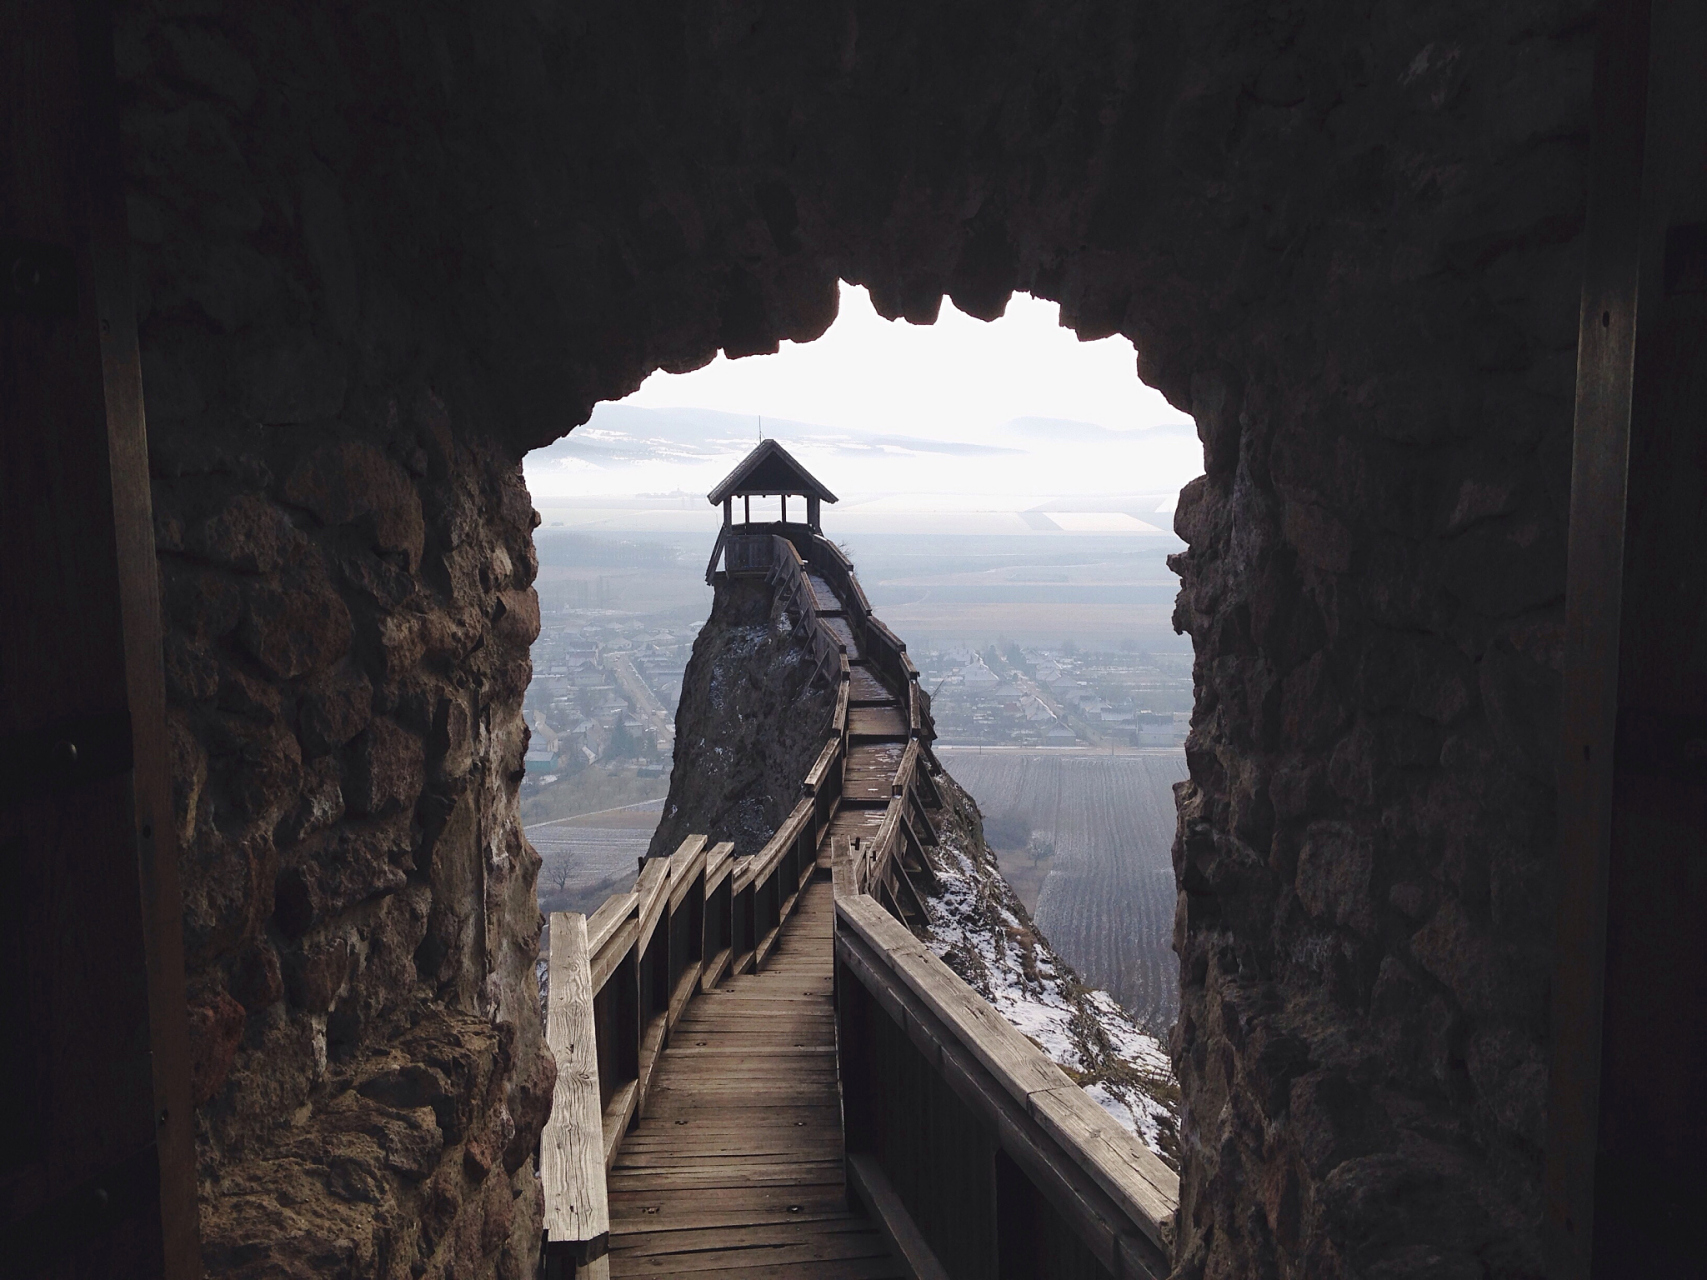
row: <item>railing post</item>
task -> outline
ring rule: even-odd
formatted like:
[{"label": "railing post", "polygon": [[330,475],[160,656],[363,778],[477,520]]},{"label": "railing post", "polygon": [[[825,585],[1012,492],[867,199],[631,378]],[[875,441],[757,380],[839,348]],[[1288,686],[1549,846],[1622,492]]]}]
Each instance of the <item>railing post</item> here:
[{"label": "railing post", "polygon": [[540,1174],[545,1203],[543,1251],[547,1276],[573,1277],[579,1269],[603,1257],[608,1247],[609,1219],[604,1160],[603,1113],[586,918],[580,914],[552,913],[549,928],[546,1040],[558,1067],[551,1114],[542,1138]]}]

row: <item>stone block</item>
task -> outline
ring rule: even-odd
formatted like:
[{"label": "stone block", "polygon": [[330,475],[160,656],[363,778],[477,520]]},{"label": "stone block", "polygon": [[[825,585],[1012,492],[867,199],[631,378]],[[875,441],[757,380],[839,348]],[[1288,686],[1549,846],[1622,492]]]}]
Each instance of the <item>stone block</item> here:
[{"label": "stone block", "polygon": [[198,1106],[212,1098],[222,1087],[235,1059],[246,1021],[244,1007],[222,991],[211,991],[191,1003],[189,1011],[189,1041],[192,1097]]},{"label": "stone block", "polygon": [[276,677],[290,680],[330,666],[348,651],[353,634],[349,609],[336,593],[322,585],[284,585],[258,581],[245,589],[239,639],[246,651]]},{"label": "stone block", "polygon": [[298,731],[305,755],[312,758],[340,748],[366,729],[372,717],[373,691],[365,675],[357,668],[346,665],[326,673],[309,683],[300,696],[298,706]]},{"label": "stone block", "polygon": [[395,892],[408,881],[400,865],[410,857],[411,847],[406,818],[403,822],[345,823],[314,837],[290,851],[290,862],[279,874],[275,895],[274,919],[286,937],[298,938],[314,926],[351,906]]},{"label": "stone block", "polygon": [[200,557],[216,565],[245,573],[269,574],[278,572],[304,553],[306,539],[281,509],[263,497],[255,494],[242,494],[229,499],[220,509],[196,525],[186,540],[187,548]]},{"label": "stone block", "polygon": [[380,815],[400,809],[411,810],[423,787],[425,754],[421,738],[387,717],[375,717],[353,744],[344,792],[346,804],[353,813]]},{"label": "stone block", "polygon": [[403,468],[370,443],[348,440],[319,448],[291,471],[283,490],[286,500],[311,512],[321,523],[332,527],[362,521],[374,548],[401,554],[404,568],[412,571],[419,563],[426,531],[419,494]]},{"label": "stone block", "polygon": [[328,937],[304,939],[288,953],[282,968],[287,991],[293,1004],[311,1013],[324,1013],[332,1007],[349,976],[349,949],[346,939],[341,934]]}]

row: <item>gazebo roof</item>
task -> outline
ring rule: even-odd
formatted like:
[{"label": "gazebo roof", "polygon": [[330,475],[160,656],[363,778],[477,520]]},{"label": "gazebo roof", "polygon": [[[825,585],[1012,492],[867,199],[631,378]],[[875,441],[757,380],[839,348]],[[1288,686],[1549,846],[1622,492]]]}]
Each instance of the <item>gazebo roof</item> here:
[{"label": "gazebo roof", "polygon": [[716,505],[734,496],[753,495],[806,495],[834,504],[838,499],[774,439],[764,439],[708,496],[709,503]]}]

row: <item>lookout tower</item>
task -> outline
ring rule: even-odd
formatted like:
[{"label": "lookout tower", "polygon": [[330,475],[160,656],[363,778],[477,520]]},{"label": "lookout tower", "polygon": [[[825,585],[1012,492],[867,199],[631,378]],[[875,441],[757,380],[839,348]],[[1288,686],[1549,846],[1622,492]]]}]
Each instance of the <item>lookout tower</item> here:
[{"label": "lookout tower", "polygon": [[820,532],[820,502],[837,502],[836,496],[814,477],[775,439],[765,439],[707,497],[713,505],[722,503],[726,534],[733,522],[733,499],[738,496],[743,499],[743,524],[751,524],[750,497],[755,496],[780,496],[782,504],[782,523],[788,523],[787,500],[789,496],[805,497],[806,524],[814,532]]}]

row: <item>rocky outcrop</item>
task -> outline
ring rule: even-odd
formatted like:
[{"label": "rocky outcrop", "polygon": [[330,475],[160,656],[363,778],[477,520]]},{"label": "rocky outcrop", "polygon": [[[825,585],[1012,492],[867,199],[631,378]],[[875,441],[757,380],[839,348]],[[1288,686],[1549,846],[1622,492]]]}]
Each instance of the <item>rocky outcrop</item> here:
[{"label": "rocky outcrop", "polygon": [[[996,316],[1014,288],[1062,302],[1064,323],[1132,338],[1140,373],[1198,420],[1208,474],[1186,493],[1179,623],[1195,637],[1198,705],[1181,802],[1179,945],[1184,990],[1172,1050],[1184,1098],[1182,1276],[1530,1275],[1538,1270],[1552,734],[1589,82],[1588,0],[1427,5],[367,2],[323,8],[136,0],[118,7],[117,62],[164,579],[210,1258],[242,1259],[267,1216],[234,1210],[257,1162],[347,1105],[406,1126],[418,1109],[360,1093],[410,1027],[516,1028],[497,1090],[459,1076],[474,1109],[503,1107],[517,1129],[506,1157],[482,1172],[449,1138],[438,1167],[420,1175],[367,1160],[383,1196],[333,1174],[328,1143],[298,1220],[311,1237],[349,1239],[349,1213],[371,1223],[383,1265],[440,1274],[519,1266],[532,1212],[524,1149],[545,1070],[526,975],[538,923],[513,792],[525,731],[517,713],[534,625],[529,507],[515,468],[524,449],[558,436],[655,370],[812,339],[833,319],[838,276],[871,286],[876,306],[929,321],[944,297]],[[497,1178],[515,1193],[477,1248],[422,1231],[429,1186],[454,1183],[458,1239],[470,1239]]]},{"label": "rocky outcrop", "polygon": [[669,793],[647,856],[669,856],[689,834],[710,834],[715,841],[733,841],[735,857],[757,854],[791,812],[800,797],[801,783],[823,748],[835,707],[834,686],[817,667],[804,635],[796,636],[765,581],[719,577],[709,619],[696,638],[676,714],[676,740]]},{"label": "rocky outcrop", "polygon": [[[818,667],[804,627],[797,634],[768,580],[717,575],[712,613],[695,641],[677,714],[675,755],[670,792],[648,856],[669,856],[690,833],[733,842],[735,858],[758,854],[798,802],[803,781],[833,730],[835,687]],[[1179,1150],[1178,1088],[1161,1044],[1138,1028],[1107,993],[1087,987],[1051,946],[1001,874],[995,854],[985,843],[979,807],[946,771],[932,775],[943,808],[933,817],[940,843],[924,850],[930,869],[917,880],[927,894],[932,919],[919,931],[947,964],[1064,1069],[1119,1121],[1177,1169]]]}]

